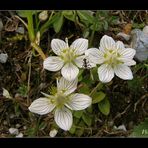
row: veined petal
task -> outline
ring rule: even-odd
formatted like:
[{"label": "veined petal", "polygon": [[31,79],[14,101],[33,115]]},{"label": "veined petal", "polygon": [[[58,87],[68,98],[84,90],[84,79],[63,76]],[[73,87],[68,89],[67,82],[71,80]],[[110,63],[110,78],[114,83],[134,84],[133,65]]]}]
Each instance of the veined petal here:
[{"label": "veined petal", "polygon": [[111,66],[107,64],[105,64],[101,65],[98,69],[98,73],[100,81],[104,83],[110,82],[114,76],[114,72]]},{"label": "veined petal", "polygon": [[79,38],[80,39],[76,39],[72,44],[70,47],[70,48],[74,50],[76,55],[82,55],[85,51],[86,49],[87,51],[88,45],[88,40],[87,39]]},{"label": "veined petal", "polygon": [[73,122],[72,114],[70,110],[65,107],[61,108],[63,109],[56,109],[55,111],[54,118],[57,125],[62,129],[66,131],[70,130],[71,127]]},{"label": "veined petal", "polygon": [[76,65],[80,68],[84,67],[83,66],[83,62],[85,61],[83,61],[85,57],[85,55],[77,57],[74,61]]},{"label": "veined petal", "polygon": [[88,58],[89,56],[89,60],[96,64],[100,64],[104,62],[105,58],[104,60],[104,53],[100,50],[96,48],[91,48],[87,50],[86,49],[85,54]]},{"label": "veined petal", "polygon": [[64,61],[59,57],[55,56],[51,56],[51,57],[46,58],[43,63],[44,70],[45,69],[51,71],[56,71],[60,70],[63,66],[64,65]]},{"label": "veined petal", "polygon": [[125,48],[123,42],[119,41],[117,41],[115,45],[115,46],[117,50],[121,50]]},{"label": "veined petal", "polygon": [[64,49],[68,48],[66,43],[62,40],[58,39],[53,39],[51,42],[51,47],[53,51],[56,55],[61,55],[61,51]]},{"label": "veined petal", "polygon": [[100,47],[108,50],[112,50],[115,49],[115,42],[112,37],[110,37],[106,35],[105,35],[101,38],[100,43]]},{"label": "veined petal", "polygon": [[75,79],[76,79],[77,75],[78,77],[79,70],[76,66],[71,63],[67,63],[62,69],[61,71],[62,75],[66,80],[71,81]]},{"label": "veined petal", "polygon": [[132,71],[131,70],[128,66],[121,64],[116,66],[115,65],[114,70],[115,74],[120,78],[124,80],[129,80],[133,79]]},{"label": "veined petal", "polygon": [[136,50],[131,48],[126,48],[124,49],[119,51],[119,53],[121,56],[121,58],[129,59],[133,59],[134,55],[136,54]]},{"label": "veined petal", "polygon": [[83,94],[76,93],[76,94],[71,95],[69,100],[70,101],[66,103],[66,106],[72,110],[82,110],[90,106],[92,102],[92,98],[87,95]]},{"label": "veined petal", "polygon": [[55,107],[55,105],[51,103],[50,99],[46,98],[40,98],[38,99],[37,99],[31,103],[31,104],[28,109],[32,112],[35,113],[40,114],[38,115],[43,115],[48,113],[52,111]]},{"label": "veined petal", "polygon": [[71,81],[66,80],[64,77],[61,77],[57,86],[58,91],[63,91],[65,95],[71,94],[71,93],[75,91],[77,87],[78,79],[77,78]]},{"label": "veined petal", "polygon": [[125,58],[118,58],[120,62],[121,60],[123,63],[123,65],[131,66],[136,65],[136,62],[134,60]]}]

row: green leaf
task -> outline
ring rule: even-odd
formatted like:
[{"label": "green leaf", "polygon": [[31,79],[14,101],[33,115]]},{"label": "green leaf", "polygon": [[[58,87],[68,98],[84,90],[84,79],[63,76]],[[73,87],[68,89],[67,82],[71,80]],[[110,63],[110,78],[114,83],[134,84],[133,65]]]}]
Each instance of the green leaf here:
[{"label": "green leaf", "polygon": [[79,89],[79,93],[83,93],[88,94],[90,93],[90,89],[89,89],[88,85],[84,84],[86,83],[81,83],[82,85]]},{"label": "green leaf", "polygon": [[61,29],[64,21],[64,17],[63,17],[62,13],[58,13],[58,14],[53,25],[55,32],[58,33]]},{"label": "green leaf", "polygon": [[134,127],[132,134],[131,133],[130,137],[148,137],[148,118],[146,118],[144,122],[140,123],[139,125]]},{"label": "green leaf", "polygon": [[87,10],[78,10],[77,13],[81,21],[86,24],[93,24],[94,18],[92,14]]},{"label": "green leaf", "polygon": [[75,21],[76,15],[75,11],[69,10],[65,10],[63,11],[62,12],[63,16],[67,19],[71,21]]},{"label": "green leaf", "polygon": [[92,118],[88,115],[87,114],[83,114],[82,117],[83,121],[89,126],[91,126],[92,122]]},{"label": "green leaf", "polygon": [[18,10],[17,13],[20,17],[28,17],[30,15],[34,15],[36,13],[41,12],[41,10]]},{"label": "green leaf", "polygon": [[110,103],[108,99],[106,97],[105,99],[98,103],[98,107],[101,112],[105,115],[107,116],[110,112]]},{"label": "green leaf", "polygon": [[92,99],[92,104],[93,104],[97,103],[101,101],[105,98],[106,94],[101,91],[99,92],[97,92],[93,94]]},{"label": "green leaf", "polygon": [[80,119],[83,113],[83,110],[79,111],[74,112],[74,117],[75,117],[79,119]]},{"label": "green leaf", "polygon": [[76,127],[74,125],[70,128],[69,132],[72,134],[74,134],[76,130]]}]

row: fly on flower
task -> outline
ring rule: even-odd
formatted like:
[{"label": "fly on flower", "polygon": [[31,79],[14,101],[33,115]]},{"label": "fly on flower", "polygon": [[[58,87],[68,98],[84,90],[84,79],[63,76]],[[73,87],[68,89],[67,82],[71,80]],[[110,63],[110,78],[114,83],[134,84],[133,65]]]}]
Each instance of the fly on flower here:
[{"label": "fly on flower", "polygon": [[90,106],[92,102],[92,98],[84,94],[74,93],[73,93],[77,88],[78,79],[76,77],[76,79],[72,81],[68,81],[62,77],[60,80],[57,80],[57,90],[54,95],[50,95],[43,93],[42,94],[46,97],[42,97],[33,101],[29,108],[30,111],[37,114],[42,115],[46,114],[52,111],[54,112],[54,119],[56,123],[61,129],[66,130],[64,131],[70,130],[71,127],[73,122],[72,112],[69,110],[81,110],[85,109]]},{"label": "fly on flower", "polygon": [[133,77],[131,69],[128,67],[136,64],[136,63],[133,59],[133,58],[136,52],[135,49],[129,48],[125,48],[123,43],[120,41],[115,42],[112,38],[106,35],[104,35],[101,40],[99,49],[95,48],[91,48],[86,51],[85,52],[85,53],[89,60],[90,60],[95,64],[101,64],[101,65],[98,69],[99,80],[105,83],[109,82],[113,79],[114,75],[116,75],[120,78],[124,80],[129,80],[133,79]]},{"label": "fly on flower", "polygon": [[79,71],[80,70],[78,69],[83,67],[83,64],[84,54],[88,47],[88,40],[83,38],[76,39],[69,47],[67,37],[65,43],[63,40],[57,39],[53,39],[51,42],[51,47],[53,51],[57,56],[51,56],[45,59],[43,63],[44,70],[45,69],[51,71],[57,71],[61,70],[61,73],[64,78],[69,81],[75,80],[78,75]]}]

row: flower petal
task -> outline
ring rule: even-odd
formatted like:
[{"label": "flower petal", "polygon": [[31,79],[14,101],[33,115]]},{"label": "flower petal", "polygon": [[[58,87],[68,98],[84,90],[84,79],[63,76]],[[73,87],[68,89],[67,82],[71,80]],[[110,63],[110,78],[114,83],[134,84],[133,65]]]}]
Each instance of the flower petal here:
[{"label": "flower petal", "polygon": [[62,40],[58,39],[53,39],[51,42],[51,47],[53,51],[56,55],[61,55],[62,48],[63,49],[64,49],[68,48],[66,43]]},{"label": "flower petal", "polygon": [[60,91],[64,92],[65,96],[66,95],[70,94],[75,91],[77,87],[78,79],[77,78],[72,81],[67,81],[65,78],[61,77],[57,86],[58,91]]},{"label": "flower petal", "polygon": [[74,61],[76,65],[80,68],[84,67],[83,66],[83,62],[85,61],[83,61],[85,57],[85,55],[77,57]]},{"label": "flower petal", "polygon": [[92,102],[92,98],[87,95],[83,94],[76,93],[76,94],[71,95],[69,100],[70,101],[66,103],[66,106],[72,110],[82,110],[90,106]]},{"label": "flower petal", "polygon": [[121,58],[129,59],[133,59],[134,55],[136,54],[136,50],[131,48],[126,48],[124,49],[119,51],[119,53],[121,56]]},{"label": "flower petal", "polygon": [[89,61],[90,61],[96,64],[100,64],[104,62],[105,58],[104,60],[104,53],[100,50],[96,48],[91,48],[87,50],[86,49],[85,54],[88,58],[89,56]]},{"label": "flower petal", "polygon": [[121,50],[125,48],[123,42],[119,41],[117,41],[115,46],[117,50]]},{"label": "flower petal", "polygon": [[112,37],[110,37],[106,35],[105,35],[101,38],[100,43],[100,47],[106,49],[104,50],[108,49],[106,50],[111,50],[115,49],[115,42]]},{"label": "flower petal", "polygon": [[87,39],[79,38],[80,39],[76,39],[72,44],[70,47],[70,48],[74,50],[76,55],[82,55],[85,51],[86,49],[87,51],[88,45],[88,40]]},{"label": "flower petal", "polygon": [[115,66],[114,69],[116,75],[120,78],[124,80],[129,80],[133,79],[132,71],[131,70],[128,66],[124,65],[120,65],[122,64]]},{"label": "flower petal", "polygon": [[100,81],[104,83],[110,82],[114,76],[114,72],[111,66],[107,64],[105,64],[101,65],[98,69],[98,73]]},{"label": "flower petal", "polygon": [[123,65],[131,66],[136,65],[136,62],[134,60],[123,58],[125,59],[121,59],[121,60],[123,63]]},{"label": "flower petal", "polygon": [[59,57],[53,56],[46,58],[43,63],[44,70],[45,69],[51,71],[56,71],[60,70],[63,66],[64,64],[63,60]]},{"label": "flower petal", "polygon": [[75,79],[76,79],[77,75],[78,77],[79,70],[76,66],[71,63],[67,63],[62,69],[61,71],[62,75],[66,80],[71,81]]},{"label": "flower petal", "polygon": [[73,122],[72,114],[70,110],[64,107],[61,109],[56,109],[55,111],[54,118],[57,125],[62,129],[66,131],[70,130],[71,127]]},{"label": "flower petal", "polygon": [[40,114],[38,115],[43,115],[48,113],[52,111],[55,107],[55,105],[51,103],[50,99],[46,98],[40,98],[38,99],[37,99],[31,103],[31,104],[28,109],[32,112],[35,113]]}]

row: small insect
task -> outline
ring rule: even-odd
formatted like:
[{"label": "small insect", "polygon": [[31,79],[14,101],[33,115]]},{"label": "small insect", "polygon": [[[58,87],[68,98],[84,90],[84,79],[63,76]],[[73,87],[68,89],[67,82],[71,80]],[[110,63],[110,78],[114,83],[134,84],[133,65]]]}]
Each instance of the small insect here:
[{"label": "small insect", "polygon": [[88,59],[86,58],[84,58],[83,61],[83,66],[81,66],[85,69],[90,69],[91,67],[91,66]]}]

